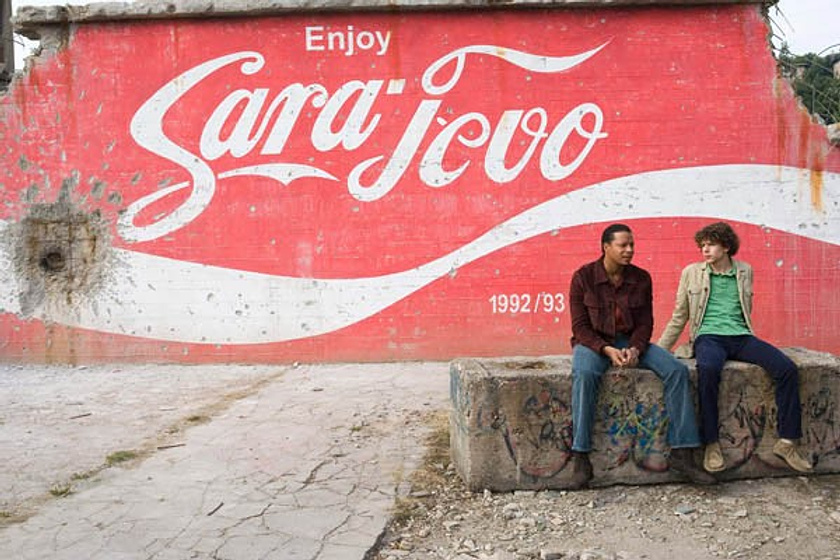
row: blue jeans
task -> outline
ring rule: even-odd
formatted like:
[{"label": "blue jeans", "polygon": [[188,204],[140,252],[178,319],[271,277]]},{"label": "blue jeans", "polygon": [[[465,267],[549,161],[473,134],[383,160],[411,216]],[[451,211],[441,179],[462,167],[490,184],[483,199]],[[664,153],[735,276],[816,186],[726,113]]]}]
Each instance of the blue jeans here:
[{"label": "blue jeans", "polygon": [[[700,443],[695,416],[694,402],[690,392],[689,371],[686,365],[675,358],[672,354],[652,343],[640,358],[639,367],[652,370],[663,383],[665,407],[669,417],[667,440],[671,448],[688,448],[699,447]],[[581,344],[576,344],[573,351],[572,373],[573,377],[572,394],[573,441],[572,450],[579,452],[591,452],[591,435],[601,377],[611,365],[610,359]],[[628,346],[628,338],[620,335],[613,345],[617,348],[624,348]]]},{"label": "blue jeans", "polygon": [[694,347],[696,357],[698,374],[698,388],[702,427],[702,441],[707,444],[719,440],[719,417],[718,402],[720,375],[726,360],[735,360],[758,365],[770,374],[776,385],[775,397],[777,410],[778,437],[789,439],[798,439],[802,437],[798,370],[795,364],[778,349],[752,335],[729,336],[717,335],[701,335],[695,340]]}]

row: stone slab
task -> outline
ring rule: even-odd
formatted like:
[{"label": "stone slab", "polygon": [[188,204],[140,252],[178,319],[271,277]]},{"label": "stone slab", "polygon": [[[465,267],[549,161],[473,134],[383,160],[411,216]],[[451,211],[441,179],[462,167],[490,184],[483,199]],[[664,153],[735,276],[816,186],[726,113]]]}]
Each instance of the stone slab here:
[{"label": "stone slab", "polygon": [[[473,490],[489,489],[495,491],[561,489],[568,485],[571,438],[571,356],[554,356],[542,358],[462,359],[453,361],[450,368],[451,442],[453,461],[466,484]],[[662,384],[653,373],[642,369],[612,370],[605,375],[598,400],[591,458],[595,473],[592,486],[652,484],[685,480],[682,476],[667,469],[667,418],[662,397]],[[721,443],[728,467],[718,478],[725,480],[775,476],[797,475],[771,452],[776,439],[776,411],[772,380],[759,366],[737,362],[727,362],[721,380]],[[840,473],[840,357],[801,349],[784,349],[800,369],[800,387],[803,409],[803,438],[800,443],[815,463],[815,473]],[[696,386],[695,363],[689,360],[692,382]]]},{"label": "stone slab", "polygon": [[135,19],[159,19],[223,17],[235,17],[293,12],[320,11],[351,11],[433,9],[481,9],[547,7],[577,8],[672,5],[678,4],[683,6],[721,4],[772,4],[766,0],[682,0],[678,2],[670,0],[438,0],[176,0],[164,2],[159,1],[125,2],[97,2],[81,5],[23,6],[16,13],[15,24],[23,28],[38,24],[54,24]]}]

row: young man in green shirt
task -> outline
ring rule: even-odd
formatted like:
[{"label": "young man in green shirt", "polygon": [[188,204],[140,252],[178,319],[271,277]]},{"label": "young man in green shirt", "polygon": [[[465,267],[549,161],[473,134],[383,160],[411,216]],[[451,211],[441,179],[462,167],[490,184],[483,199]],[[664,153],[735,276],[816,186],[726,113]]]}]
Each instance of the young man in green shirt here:
[{"label": "young man in green shirt", "polygon": [[801,472],[809,472],[813,467],[793,442],[802,437],[798,370],[795,364],[778,349],[754,336],[751,320],[753,271],[749,264],[732,258],[737,253],[740,243],[737,235],[727,223],[719,222],[705,227],[695,234],[695,241],[702,252],[703,262],[690,264],[682,272],[673,315],[658,342],[660,346],[670,351],[687,323],[691,324],[688,348],[680,347],[675,354],[679,357],[691,357],[692,350],[696,357],[698,376],[698,392],[701,416],[701,440],[705,444],[704,467],[707,471],[718,472],[726,468],[719,442],[718,400],[720,375],[726,360],[736,360],[756,364],[766,370],[776,383],[777,422],[779,438],[772,451],[785,460],[790,467]]}]

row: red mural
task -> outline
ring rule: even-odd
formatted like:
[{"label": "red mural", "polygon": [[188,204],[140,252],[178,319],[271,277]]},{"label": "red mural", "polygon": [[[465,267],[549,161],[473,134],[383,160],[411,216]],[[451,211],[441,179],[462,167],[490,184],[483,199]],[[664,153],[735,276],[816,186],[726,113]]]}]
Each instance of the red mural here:
[{"label": "red mural", "polygon": [[2,156],[0,283],[0,342],[5,358],[26,360],[309,361],[444,359],[465,355],[533,355],[567,353],[570,331],[566,295],[573,270],[599,255],[598,237],[606,223],[624,221],[636,231],[637,263],[654,275],[657,337],[671,311],[680,269],[698,257],[692,233],[711,220],[730,220],[744,238],[740,255],[756,269],[755,320],[759,335],[778,344],[840,352],[840,218],[840,155],[778,77],[759,6],[723,7],[312,14],[277,17],[79,24],[64,48],[38,58],[0,101]]}]

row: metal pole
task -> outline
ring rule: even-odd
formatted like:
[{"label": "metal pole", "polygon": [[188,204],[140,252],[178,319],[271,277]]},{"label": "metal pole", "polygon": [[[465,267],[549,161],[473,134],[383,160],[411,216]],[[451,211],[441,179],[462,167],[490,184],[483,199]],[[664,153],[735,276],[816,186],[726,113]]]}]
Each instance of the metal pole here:
[{"label": "metal pole", "polygon": [[831,45],[823,49],[818,53],[817,52],[817,56],[821,56],[822,54],[823,53],[835,47],[836,47],[840,46],[840,43],[835,43],[837,44]]},{"label": "metal pole", "polygon": [[0,0],[0,86],[4,86],[11,80],[14,70],[13,32],[11,22],[11,0]]}]

